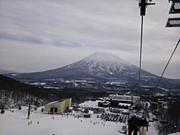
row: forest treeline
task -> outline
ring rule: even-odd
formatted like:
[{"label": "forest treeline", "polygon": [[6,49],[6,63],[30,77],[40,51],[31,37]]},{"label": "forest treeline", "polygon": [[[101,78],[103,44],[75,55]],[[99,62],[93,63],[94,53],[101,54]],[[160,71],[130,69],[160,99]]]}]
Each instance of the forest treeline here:
[{"label": "forest treeline", "polygon": [[71,88],[67,88],[59,90],[55,89],[47,89],[41,88],[34,86],[22,83],[16,80],[0,75],[0,108],[6,108],[16,106],[32,104],[32,105],[41,106],[46,104],[52,101],[58,100],[71,97],[73,100],[73,102],[79,103],[90,97],[94,98],[95,97],[101,97],[107,95],[107,93],[103,92],[94,92],[86,90],[80,89]]}]

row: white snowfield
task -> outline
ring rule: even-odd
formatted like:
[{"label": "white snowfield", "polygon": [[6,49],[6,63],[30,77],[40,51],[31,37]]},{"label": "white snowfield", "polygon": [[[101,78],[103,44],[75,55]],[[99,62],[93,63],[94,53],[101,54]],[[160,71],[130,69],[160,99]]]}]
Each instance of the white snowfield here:
[{"label": "white snowfield", "polygon": [[[105,122],[96,116],[101,114],[93,114],[91,118],[85,118],[79,117],[81,118],[75,117],[79,114],[76,112],[72,113],[67,116],[68,115],[57,115],[43,114],[41,111],[42,107],[39,108],[35,111],[31,112],[31,115],[29,120],[27,120],[27,113],[28,107],[22,107],[21,111],[17,109],[5,110],[5,114],[0,114],[0,135],[118,135],[122,134],[117,131],[121,129],[124,124],[119,122],[108,122],[110,121]],[[147,135],[158,135],[157,132],[153,126],[150,126]],[[92,106],[92,101],[91,104]]]}]

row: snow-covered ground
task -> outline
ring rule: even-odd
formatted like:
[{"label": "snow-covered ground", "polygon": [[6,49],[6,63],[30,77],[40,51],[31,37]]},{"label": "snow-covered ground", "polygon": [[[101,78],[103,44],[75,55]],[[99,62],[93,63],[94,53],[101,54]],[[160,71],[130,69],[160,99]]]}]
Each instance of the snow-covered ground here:
[{"label": "snow-covered ground", "polygon": [[[0,114],[0,135],[54,135],[106,135],[119,135],[121,134],[117,131],[122,128],[123,123],[117,122],[111,122],[109,121],[105,122],[96,116],[100,114],[93,114],[91,118],[80,118],[73,116],[76,115],[77,117],[78,113],[76,112],[68,115],[55,115],[43,114],[41,111],[42,107],[39,108],[35,111],[31,112],[31,115],[29,120],[27,120],[27,113],[28,107],[22,107],[21,111],[17,109],[13,109],[14,112],[7,110],[6,109],[4,114]],[[149,132],[148,130],[147,135],[158,135],[157,132],[153,126],[152,122],[150,127],[149,128]],[[89,103],[93,106],[94,103],[90,102]],[[88,105],[86,104],[82,104],[86,106]]]}]

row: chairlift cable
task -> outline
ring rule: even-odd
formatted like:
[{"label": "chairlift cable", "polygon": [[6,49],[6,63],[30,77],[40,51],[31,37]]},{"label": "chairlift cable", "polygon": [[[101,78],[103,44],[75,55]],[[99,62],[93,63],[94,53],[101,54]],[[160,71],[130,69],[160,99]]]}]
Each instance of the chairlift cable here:
[{"label": "chairlift cable", "polygon": [[[142,47],[143,33],[143,16],[141,16],[141,31],[140,44],[140,56],[139,69],[139,90],[140,92],[141,84],[141,72],[142,58]],[[139,94],[140,94],[140,93],[139,92]]]},{"label": "chairlift cable", "polygon": [[179,39],[170,57],[161,75],[157,84],[155,88],[157,88],[166,70],[171,60],[171,59],[175,52],[180,42],[180,39]]},{"label": "chairlift cable", "polygon": [[147,5],[155,5],[155,3],[151,3],[152,0],[149,0],[150,3],[148,3],[148,0],[139,0],[140,13],[141,19],[141,30],[140,45],[140,55],[139,70],[139,91],[138,92],[140,93],[138,93],[140,96],[141,84],[141,67],[142,65],[141,66],[142,60],[142,47],[143,33],[143,16],[145,16],[146,10]]}]

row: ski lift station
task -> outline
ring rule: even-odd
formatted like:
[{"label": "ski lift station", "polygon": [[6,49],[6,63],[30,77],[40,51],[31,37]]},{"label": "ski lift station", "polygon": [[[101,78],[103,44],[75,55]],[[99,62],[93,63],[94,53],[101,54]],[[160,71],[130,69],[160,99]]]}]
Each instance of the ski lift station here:
[{"label": "ski lift station", "polygon": [[52,114],[60,114],[70,109],[71,107],[72,102],[72,98],[67,98],[69,99],[64,99],[56,101],[50,103],[45,105],[44,110],[45,113]]}]

